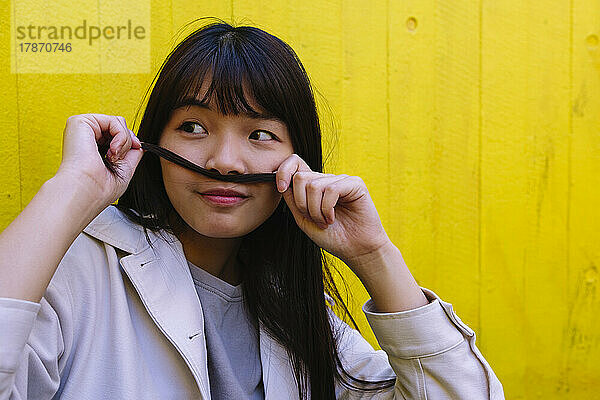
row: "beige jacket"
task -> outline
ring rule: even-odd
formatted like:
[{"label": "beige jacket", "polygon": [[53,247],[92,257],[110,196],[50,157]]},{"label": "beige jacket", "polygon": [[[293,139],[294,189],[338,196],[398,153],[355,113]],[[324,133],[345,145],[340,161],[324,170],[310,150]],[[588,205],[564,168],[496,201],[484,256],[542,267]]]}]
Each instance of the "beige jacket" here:
[{"label": "beige jacket", "polygon": [[[90,223],[72,244],[60,263],[40,303],[0,297],[0,399],[162,399],[211,399],[205,339],[203,333],[203,313],[180,242],[173,235],[171,245],[149,231],[155,250],[149,247],[141,227],[128,221],[122,212],[110,205]],[[344,328],[341,350],[342,362],[354,376],[372,380],[397,377],[395,387],[383,393],[357,393],[337,385],[336,398],[500,400],[504,398],[502,385],[475,345],[475,332],[463,323],[453,311],[451,304],[443,301],[431,290],[422,288],[431,303],[413,310],[386,314],[374,312],[370,298],[363,306],[363,311],[382,349],[377,351],[357,332],[331,313],[334,325]],[[292,368],[284,349],[268,337],[260,325],[260,353],[265,391],[267,400],[298,399],[298,394]]]}]

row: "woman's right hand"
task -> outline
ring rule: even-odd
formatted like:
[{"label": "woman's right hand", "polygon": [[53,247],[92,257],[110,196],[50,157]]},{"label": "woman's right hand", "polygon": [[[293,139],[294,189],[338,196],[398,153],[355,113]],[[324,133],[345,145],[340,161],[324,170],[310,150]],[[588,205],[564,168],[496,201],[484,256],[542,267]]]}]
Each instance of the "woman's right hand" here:
[{"label": "woman's right hand", "polygon": [[[77,184],[83,185],[83,190],[97,198],[103,199],[107,206],[119,198],[125,191],[144,152],[139,140],[127,126],[124,117],[99,114],[82,114],[68,117],[63,136],[63,149],[62,160],[56,175],[66,176]],[[108,149],[107,153],[102,154],[100,149]]]}]

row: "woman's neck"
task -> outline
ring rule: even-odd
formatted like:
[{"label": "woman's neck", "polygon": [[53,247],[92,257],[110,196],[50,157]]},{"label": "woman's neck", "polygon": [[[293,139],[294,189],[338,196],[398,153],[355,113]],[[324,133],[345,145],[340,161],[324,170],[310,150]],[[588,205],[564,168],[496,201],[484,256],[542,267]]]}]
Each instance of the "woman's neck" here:
[{"label": "woman's neck", "polygon": [[214,276],[234,286],[241,284],[241,273],[237,255],[242,238],[213,238],[201,235],[186,225],[185,226],[174,230],[175,235],[181,242],[186,259]]}]

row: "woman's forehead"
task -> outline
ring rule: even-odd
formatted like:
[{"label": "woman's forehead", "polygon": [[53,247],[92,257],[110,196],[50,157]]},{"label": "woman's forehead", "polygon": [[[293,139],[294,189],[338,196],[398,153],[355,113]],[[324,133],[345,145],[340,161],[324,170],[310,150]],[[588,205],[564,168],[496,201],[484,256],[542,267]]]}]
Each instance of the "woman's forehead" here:
[{"label": "woman's forehead", "polygon": [[[259,105],[248,82],[248,77],[242,77],[240,85],[229,82],[225,82],[213,81],[213,77],[212,72],[208,71],[204,77],[201,84],[191,84],[189,88],[179,101],[197,102],[201,104],[208,104],[211,109],[226,114],[226,110],[222,110],[225,101],[230,101],[236,103],[237,108],[242,108],[242,112],[247,108],[246,104],[253,110],[264,115],[268,112]],[[236,80],[232,78],[233,83]],[[239,95],[241,87],[241,96]]]},{"label": "woman's forehead", "polygon": [[[190,91],[184,96],[178,99],[172,107],[173,111],[189,111],[194,106],[206,110],[218,113],[222,115],[239,115],[246,118],[259,120],[274,121],[286,125],[284,121],[278,116],[268,111],[257,102],[249,89],[244,88],[244,98],[242,99],[234,95],[229,104],[225,104],[226,102],[219,98],[216,89],[207,97],[208,87],[204,87],[197,91]],[[206,83],[202,86],[208,86]]]},{"label": "woman's forehead", "polygon": [[[195,81],[191,80],[170,109],[179,114],[193,111],[193,106],[223,115],[236,115],[250,119],[269,122],[274,122],[283,125],[287,130],[287,124],[280,115],[276,115],[258,103],[252,89],[249,78],[245,76],[225,82],[216,80],[213,81],[213,73],[210,69],[202,76],[198,76]],[[226,78],[220,77],[216,79],[224,80]]]},{"label": "woman's forehead", "polygon": [[[196,107],[216,113],[227,115],[218,105],[214,100],[214,97],[210,102],[202,101],[202,97],[187,97],[182,99],[175,105],[174,110],[179,111],[190,111],[191,107]],[[238,110],[240,115],[247,118],[263,120],[274,120],[279,122],[283,122],[279,118],[264,110],[263,108],[256,104],[250,104],[250,105],[254,111],[250,111]]]}]

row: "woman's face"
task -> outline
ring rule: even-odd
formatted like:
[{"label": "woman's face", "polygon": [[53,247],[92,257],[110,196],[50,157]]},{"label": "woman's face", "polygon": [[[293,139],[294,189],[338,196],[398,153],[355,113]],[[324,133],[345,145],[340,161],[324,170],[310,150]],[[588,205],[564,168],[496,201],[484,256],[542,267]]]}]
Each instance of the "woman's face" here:
[{"label": "woman's face", "polygon": [[[294,152],[286,125],[282,121],[253,119],[242,115],[224,115],[218,112],[213,102],[207,107],[192,104],[181,107],[173,112],[159,140],[159,145],[180,155],[196,164],[224,175],[275,172],[281,163]],[[240,237],[254,230],[270,217],[283,197],[272,182],[248,183],[235,183],[215,180],[160,158],[165,190],[174,208],[187,225],[201,235],[216,238],[233,238]],[[219,189],[238,191],[246,197],[231,198],[202,194]],[[250,103],[255,110],[262,111],[256,104]]]}]

